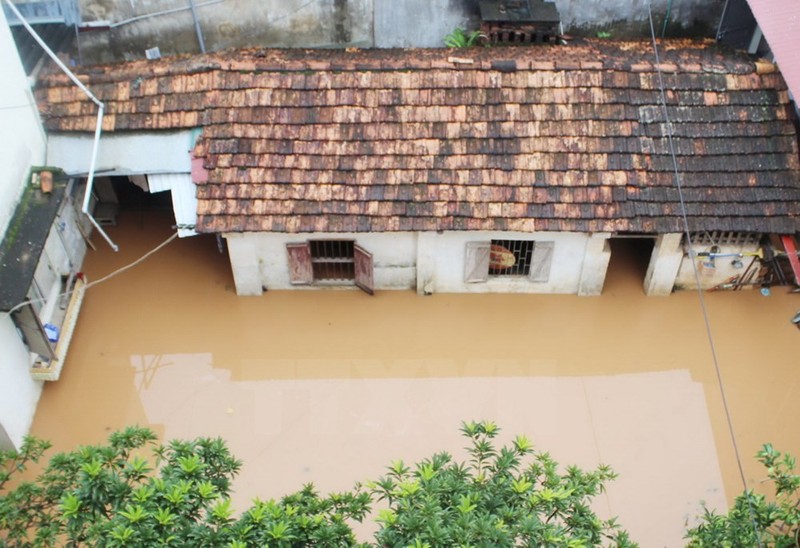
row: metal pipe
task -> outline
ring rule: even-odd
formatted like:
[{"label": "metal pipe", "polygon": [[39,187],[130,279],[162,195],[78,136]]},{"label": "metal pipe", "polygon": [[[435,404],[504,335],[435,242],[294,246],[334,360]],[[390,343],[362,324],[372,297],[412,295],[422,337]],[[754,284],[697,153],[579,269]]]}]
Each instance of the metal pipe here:
[{"label": "metal pipe", "polygon": [[720,40],[724,37],[723,30],[723,26],[728,9],[730,0],[726,0],[719,22],[716,36],[716,40]]},{"label": "metal pipe", "polygon": [[104,111],[104,105],[77,77],[58,57],[27,22],[11,0],[6,0],[6,2],[25,28],[49,56],[70,79],[76,85],[98,106],[97,118],[93,146],[82,211],[90,220],[114,251],[119,251],[119,247],[115,244],[88,211],[88,206],[90,201],[97,155]]},{"label": "metal pipe", "polygon": [[120,248],[114,243],[89,211],[94,179],[96,162],[101,132],[104,109],[104,105],[101,103],[98,110],[94,139],[89,169],[82,208],[82,212],[88,217],[93,225],[108,243],[116,253]]},{"label": "metal pipe", "polygon": [[668,24],[671,16],[671,12],[673,3],[673,0],[669,0],[668,3],[664,21],[662,31],[661,37],[664,38],[666,34]]},{"label": "metal pipe", "polygon": [[7,4],[26,29],[49,56],[74,83],[98,106],[103,105],[69,69],[48,46],[24,18],[13,3],[9,0],[5,0]]},{"label": "metal pipe", "polygon": [[196,8],[194,0],[189,0],[189,3],[192,15],[201,53],[206,53],[206,50],[202,30],[200,26]]},{"label": "metal pipe", "polygon": [[[122,26],[141,20],[180,12],[192,9],[190,6],[185,6],[142,15],[134,17],[111,24],[108,28],[114,28]],[[223,2],[225,0],[212,0],[194,5],[196,7],[202,7]]]}]

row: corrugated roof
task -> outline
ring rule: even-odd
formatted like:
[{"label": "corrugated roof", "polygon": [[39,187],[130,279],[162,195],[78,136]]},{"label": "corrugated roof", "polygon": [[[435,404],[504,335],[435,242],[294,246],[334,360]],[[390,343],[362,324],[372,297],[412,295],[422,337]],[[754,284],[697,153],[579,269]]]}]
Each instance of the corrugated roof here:
[{"label": "corrugated roof", "polygon": [[[680,208],[659,91],[659,81],[650,44],[593,41],[578,45],[462,50],[380,50],[351,52],[326,50],[249,50],[85,69],[81,77],[107,105],[106,131],[129,131],[203,127],[194,155],[202,160],[208,176],[196,171],[199,231],[347,232],[425,230],[613,231],[680,232]],[[661,64],[691,229],[794,233],[800,228],[797,137],[790,116],[785,83],[774,67],[702,42],[663,42]],[[51,75],[37,92],[49,130],[90,132],[94,129],[94,107],[64,76]]]},{"label": "corrugated roof", "polygon": [[800,30],[800,3],[796,0],[748,0],[751,9],[763,33],[766,38],[790,90],[795,98],[800,98],[800,48],[798,48],[798,34]]}]

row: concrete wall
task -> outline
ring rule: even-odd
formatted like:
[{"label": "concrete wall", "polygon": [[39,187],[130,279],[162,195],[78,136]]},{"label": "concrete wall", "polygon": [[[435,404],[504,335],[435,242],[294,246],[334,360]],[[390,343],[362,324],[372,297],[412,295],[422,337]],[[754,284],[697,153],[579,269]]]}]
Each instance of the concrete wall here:
[{"label": "concrete wall", "polygon": [[[0,163],[4,167],[0,173],[0,235],[4,235],[25,184],[31,166],[45,164],[45,139],[32,96],[4,15],[0,9],[0,80],[3,84],[0,88]],[[0,312],[0,353],[2,360],[0,367],[0,431],[0,448],[8,448],[9,443],[17,447],[29,430],[43,383],[32,379],[29,373],[29,355],[18,334],[11,318]]]},{"label": "concrete wall", "polygon": [[0,423],[7,436],[0,436],[0,449],[10,449],[3,444],[10,442],[15,448],[19,447],[24,437],[29,431],[41,392],[43,383],[32,379],[30,373],[30,356],[19,335],[13,322],[9,317],[0,312],[0,349],[3,355],[3,362],[0,368]]},{"label": "concrete wall", "polygon": [[651,4],[656,33],[660,36],[664,28],[665,17],[669,8],[669,17],[666,36],[687,35],[699,35],[714,38],[726,0],[606,0],[602,1],[572,0],[555,0],[566,33],[581,35],[592,35],[601,30],[609,32],[612,38],[620,38],[632,36],[650,36],[650,30],[647,3]]},{"label": "concrete wall", "polygon": [[[326,234],[311,235],[305,234],[234,233],[225,235],[238,295],[258,295],[265,289],[312,288],[316,286],[293,286],[290,282],[286,244],[292,242],[304,242],[310,239],[352,239],[365,249],[373,254],[375,289],[416,289],[420,293],[487,293],[491,292],[514,293],[578,293],[587,295],[600,294],[608,265],[607,234],[590,235],[575,233],[539,233],[533,234],[510,232],[483,233],[465,232],[425,233],[407,233]],[[547,282],[533,282],[524,276],[506,276],[490,277],[487,282],[465,283],[464,276],[467,243],[479,241],[488,242],[492,239],[519,239],[554,242],[552,265]]]},{"label": "concrete wall", "polygon": [[[466,292],[471,293],[562,293],[573,294],[578,292],[582,266],[585,259],[588,235],[576,233],[538,233],[532,234],[509,232],[487,233],[459,232],[449,232],[441,234],[436,234],[430,243],[435,258],[434,279],[426,282],[437,292],[452,293]],[[467,242],[488,241],[492,239],[529,240],[555,242],[551,269],[548,282],[542,283],[531,282],[524,276],[515,277],[505,276],[491,277],[487,282],[471,283],[464,283],[464,269]],[[600,276],[605,278],[605,271]]]},{"label": "concrete wall", "polygon": [[650,296],[666,296],[671,294],[674,288],[677,274],[683,259],[684,254],[681,244],[683,234],[679,233],[662,234],[657,237],[645,277],[644,286],[645,293]]},{"label": "concrete wall", "polygon": [[226,235],[231,263],[238,295],[260,295],[263,289],[309,289],[309,286],[297,286],[290,283],[286,243],[305,242],[311,239],[351,239],[373,255],[375,287],[379,289],[413,289],[416,283],[416,265],[417,243],[415,234],[407,233],[371,233],[357,234],[353,233],[308,235],[300,234],[238,233]]},{"label": "concrete wall", "polygon": [[[214,51],[236,47],[258,46],[275,47],[338,47],[355,46],[368,47],[373,43],[372,20],[372,0],[194,0],[198,22],[207,51]],[[144,58],[145,49],[157,46],[164,55],[200,52],[199,41],[188,0],[81,0],[81,10],[84,21],[109,21],[113,26],[109,29],[85,33],[80,36],[81,52],[85,62],[93,63]]]},{"label": "concrete wall", "polygon": [[392,0],[374,0],[374,9],[375,47],[383,48],[398,47],[442,47],[444,37],[456,28],[476,29],[480,24],[478,0],[410,0],[399,2]]},{"label": "concrete wall", "polygon": [[[190,151],[194,144],[194,133],[190,131],[168,132],[110,133],[103,133],[99,144],[96,171],[105,175],[131,175],[161,173],[191,173]],[[48,140],[47,161],[49,165],[57,165],[70,175],[81,176],[88,173],[93,143],[93,134],[50,134]]]},{"label": "concrete wall", "polygon": [[0,89],[0,163],[3,167],[0,177],[0,234],[4,233],[20,197],[31,165],[43,165],[45,161],[45,136],[38,115],[28,81],[23,70],[4,14],[0,13],[0,80],[3,84]]},{"label": "concrete wall", "polygon": [[[441,47],[445,36],[457,27],[473,30],[479,26],[478,0],[285,0],[194,0],[198,21],[207,51],[250,46],[281,47]],[[82,33],[79,38],[82,62],[93,63],[144,58],[146,48],[158,46],[163,55],[199,52],[200,47],[189,0],[80,0],[83,22],[108,22],[94,31]],[[592,35],[601,30],[609,32],[614,37],[649,36],[648,0],[555,0],[567,34]],[[724,5],[724,0],[652,0],[656,30],[661,33],[668,5],[670,9],[668,35],[692,34],[713,37]]]},{"label": "concrete wall", "polygon": [[[149,175],[149,192],[170,191],[176,222],[179,226],[179,235],[183,237],[195,235],[194,229],[186,228],[196,223],[196,188],[191,179],[191,150],[198,132],[186,130],[169,132],[108,133],[101,135],[96,170],[104,175],[117,175],[128,176]],[[83,176],[88,173],[93,143],[93,135],[51,134],[48,139],[48,164],[58,166],[70,175]]]}]

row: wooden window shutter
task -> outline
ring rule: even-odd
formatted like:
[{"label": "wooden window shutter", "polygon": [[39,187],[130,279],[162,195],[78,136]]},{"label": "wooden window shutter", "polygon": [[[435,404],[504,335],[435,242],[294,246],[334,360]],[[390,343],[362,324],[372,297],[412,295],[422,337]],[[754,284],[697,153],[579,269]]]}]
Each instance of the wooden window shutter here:
[{"label": "wooden window shutter", "polygon": [[359,246],[360,245],[354,244],[354,279],[356,286],[372,296],[374,293],[373,255]]},{"label": "wooden window shutter", "polygon": [[466,246],[465,267],[464,279],[466,283],[486,282],[488,278],[490,259],[490,250],[491,246],[490,242],[467,242]]},{"label": "wooden window shutter", "polygon": [[551,268],[553,252],[555,243],[550,241],[542,242],[537,241],[534,246],[531,261],[531,265],[529,274],[529,278],[531,282],[545,283],[549,281],[549,276]]},{"label": "wooden window shutter", "polygon": [[311,252],[309,243],[289,243],[286,245],[288,256],[290,283],[294,285],[306,285],[313,282],[313,270],[311,258]]}]

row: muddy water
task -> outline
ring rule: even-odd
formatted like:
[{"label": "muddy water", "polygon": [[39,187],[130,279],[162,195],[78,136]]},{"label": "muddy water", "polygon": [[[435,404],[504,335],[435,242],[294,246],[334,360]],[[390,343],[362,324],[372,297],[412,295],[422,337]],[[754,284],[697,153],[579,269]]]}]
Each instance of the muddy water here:
[{"label": "muddy water", "polygon": [[[642,546],[680,546],[685,524],[699,511],[699,500],[720,508],[742,489],[696,296],[688,292],[664,298],[645,298],[637,265],[615,256],[603,297],[492,295],[437,295],[421,298],[410,292],[379,292],[371,298],[358,291],[270,292],[261,297],[236,298],[226,257],[218,254],[213,237],[177,240],[147,263],[89,291],[61,380],[45,388],[33,430],[60,448],[100,441],[112,430],[134,423],[152,425],[164,438],[222,435],[246,465],[235,487],[240,507],[254,496],[277,497],[313,480],[322,491],[341,489],[381,473],[392,458],[417,459],[439,450],[462,451],[457,428],[462,419],[493,418],[510,434],[524,433],[561,462],[589,466],[607,462],[621,474],[598,503],[600,513],[617,515]],[[800,455],[795,425],[800,414],[796,350],[800,334],[788,321],[800,306],[800,297],[778,289],[770,298],[753,292],[707,294],[709,311],[748,485],[758,488],[763,475],[751,458],[764,440]],[[168,236],[170,219],[127,215],[109,233],[123,248],[117,255],[101,245],[84,266],[93,280],[136,258]]]}]

